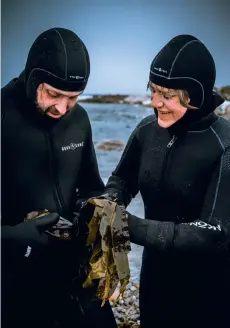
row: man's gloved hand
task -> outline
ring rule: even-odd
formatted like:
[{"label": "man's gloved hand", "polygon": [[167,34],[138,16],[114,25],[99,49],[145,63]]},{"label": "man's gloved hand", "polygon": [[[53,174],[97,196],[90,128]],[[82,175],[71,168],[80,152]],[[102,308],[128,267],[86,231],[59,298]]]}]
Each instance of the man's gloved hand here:
[{"label": "man's gloved hand", "polygon": [[59,215],[56,213],[52,213],[36,219],[23,222],[14,226],[2,226],[2,243],[3,253],[13,256],[17,258],[24,257],[35,257],[40,255],[45,249],[48,244],[49,238],[50,238],[46,231],[53,227],[57,223],[59,219]]},{"label": "man's gloved hand", "polygon": [[76,247],[78,250],[78,258],[79,268],[78,273],[75,277],[73,283],[76,287],[78,285],[82,285],[86,278],[88,274],[90,257],[92,253],[92,246],[86,246],[88,236],[89,232],[89,228],[88,225],[93,216],[95,209],[93,205],[84,200],[81,203],[79,207],[78,206],[78,211],[73,213],[73,225],[75,228],[75,237]]},{"label": "man's gloved hand", "polygon": [[[75,212],[74,210],[73,217],[73,224],[76,230],[76,235],[77,237],[82,239],[82,238],[86,240],[89,232],[88,225],[94,213],[94,209],[95,209],[93,205],[87,202],[88,199],[84,199],[82,198],[76,202]],[[116,202],[121,205],[124,203],[120,202],[119,202],[117,194],[112,192],[107,192],[109,193],[104,193],[98,196],[95,196],[95,198],[100,199],[104,199]]]}]

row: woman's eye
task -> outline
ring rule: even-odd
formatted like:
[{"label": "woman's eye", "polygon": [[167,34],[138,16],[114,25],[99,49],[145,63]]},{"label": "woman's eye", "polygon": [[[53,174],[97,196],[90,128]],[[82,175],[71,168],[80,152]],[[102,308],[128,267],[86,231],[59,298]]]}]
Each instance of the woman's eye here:
[{"label": "woman's eye", "polygon": [[168,100],[172,99],[175,95],[168,94],[164,94],[163,97],[167,100]]},{"label": "woman's eye", "polygon": [[155,89],[150,86],[149,85],[149,89],[151,93],[155,93],[157,91]]},{"label": "woman's eye", "polygon": [[172,96],[170,95],[163,95],[164,98],[168,100],[172,98]]}]

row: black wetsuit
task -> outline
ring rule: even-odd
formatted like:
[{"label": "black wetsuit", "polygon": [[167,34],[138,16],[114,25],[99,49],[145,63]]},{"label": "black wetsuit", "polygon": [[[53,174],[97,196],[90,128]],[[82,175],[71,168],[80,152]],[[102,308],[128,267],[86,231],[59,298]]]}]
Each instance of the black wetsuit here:
[{"label": "black wetsuit", "polygon": [[[38,259],[34,263],[18,260],[21,254],[15,249],[8,253],[8,247],[12,248],[15,244],[7,241],[7,226],[13,226],[23,221],[28,212],[46,209],[51,212],[55,212],[71,221],[77,200],[99,194],[104,190],[104,185],[100,177],[92,139],[91,125],[86,111],[78,104],[66,115],[61,120],[55,120],[39,113],[34,103],[27,98],[22,74],[19,79],[14,79],[1,90],[2,110],[1,141],[2,152],[1,173],[1,182],[2,194],[1,205],[2,245],[2,285],[3,289],[2,298],[2,309],[3,327],[13,327],[20,325],[27,327],[53,327],[54,318],[61,327],[81,327],[81,317],[77,303],[66,292],[70,293],[69,271],[78,269],[78,256],[83,250],[69,249],[61,244],[55,244],[46,258]],[[109,325],[115,327],[115,321],[108,303],[103,310],[100,306],[100,302],[91,302],[87,291],[82,291],[81,300],[84,305],[85,318],[105,327]],[[84,321],[84,325],[89,321]]]},{"label": "black wetsuit", "polygon": [[144,202],[145,220],[129,214],[129,229],[132,242],[144,246],[140,283],[140,297],[141,327],[145,328],[176,327],[206,328],[210,327],[221,328],[230,327],[230,143],[230,125],[228,121],[214,114],[214,103],[205,114],[191,124],[183,124],[183,120],[171,128],[167,129],[162,128],[158,125],[156,116],[152,115],[142,120],[132,134],[125,149],[120,162],[107,183],[106,192],[112,194],[127,205],[140,192]]}]

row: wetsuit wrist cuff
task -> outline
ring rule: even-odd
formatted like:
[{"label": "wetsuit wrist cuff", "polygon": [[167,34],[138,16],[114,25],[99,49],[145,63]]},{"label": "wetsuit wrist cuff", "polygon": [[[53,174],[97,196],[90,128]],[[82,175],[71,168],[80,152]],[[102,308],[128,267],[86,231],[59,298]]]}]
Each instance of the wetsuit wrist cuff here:
[{"label": "wetsuit wrist cuff", "polygon": [[149,225],[146,238],[147,245],[151,245],[159,249],[163,250],[169,247],[173,244],[174,232],[174,226],[175,226],[173,222],[163,222],[155,221],[153,220]]}]

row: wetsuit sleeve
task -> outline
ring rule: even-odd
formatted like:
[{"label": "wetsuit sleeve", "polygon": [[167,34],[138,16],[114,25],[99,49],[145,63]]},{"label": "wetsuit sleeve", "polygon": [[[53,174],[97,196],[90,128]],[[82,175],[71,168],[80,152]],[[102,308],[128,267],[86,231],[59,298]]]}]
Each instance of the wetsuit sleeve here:
[{"label": "wetsuit sleeve", "polygon": [[144,220],[128,214],[130,235],[131,241],[140,245],[150,247],[156,247],[163,250],[169,247],[173,247],[176,249],[180,249],[212,251],[212,252],[229,248],[230,232],[230,158],[230,147],[223,154],[218,165],[213,173],[205,198],[202,211],[200,218],[194,220],[193,222],[176,224],[172,222],[162,222],[155,220]]},{"label": "wetsuit sleeve", "polygon": [[77,188],[77,201],[81,199],[87,199],[90,197],[101,195],[104,190],[104,184],[100,176],[98,166],[95,150],[92,138],[92,130],[89,122],[88,130],[88,134],[85,147],[84,152],[82,159]]},{"label": "wetsuit sleeve", "polygon": [[124,203],[127,207],[131,200],[131,199],[135,197],[139,190],[138,185],[138,179],[139,167],[140,163],[139,161],[140,157],[140,152],[137,135],[138,131],[138,126],[132,133],[129,139],[123,152],[120,160],[116,168],[112,173],[108,181],[105,189],[105,193],[107,193],[113,196],[113,198],[118,199],[118,202]]}]

